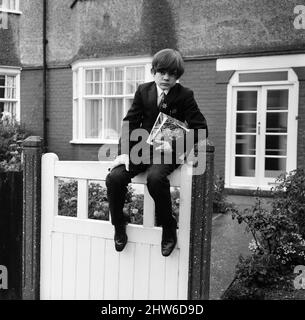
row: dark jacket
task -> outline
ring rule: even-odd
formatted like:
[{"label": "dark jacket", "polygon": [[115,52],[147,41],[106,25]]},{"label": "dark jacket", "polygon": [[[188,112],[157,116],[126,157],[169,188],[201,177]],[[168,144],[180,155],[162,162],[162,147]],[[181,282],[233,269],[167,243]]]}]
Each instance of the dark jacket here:
[{"label": "dark jacket", "polygon": [[[159,113],[159,109],[157,105],[157,91],[156,84],[154,81],[139,85],[139,86],[135,94],[133,102],[131,106],[123,120],[122,131],[119,143],[119,154],[128,154],[137,141],[129,141],[129,147],[127,151],[125,147],[131,131],[138,128],[146,129],[149,134]],[[195,143],[197,142],[196,133],[196,129],[206,129],[206,138],[208,134],[206,119],[200,111],[194,97],[193,91],[185,87],[178,83],[176,83],[174,87],[170,89],[166,97],[166,101],[167,107],[165,111],[162,111],[183,122],[186,121],[190,129],[195,129]],[[129,122],[129,130],[127,130],[127,122]]]}]

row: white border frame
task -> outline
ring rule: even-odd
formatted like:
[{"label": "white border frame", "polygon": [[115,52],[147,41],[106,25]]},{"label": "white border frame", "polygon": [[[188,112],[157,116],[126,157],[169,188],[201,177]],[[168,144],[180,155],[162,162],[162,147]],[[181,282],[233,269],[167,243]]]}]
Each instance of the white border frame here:
[{"label": "white border frame", "polygon": [[21,68],[19,67],[4,66],[0,66],[0,74],[10,75],[11,76],[15,76],[16,78],[16,99],[14,99],[14,101],[16,100],[16,119],[19,123],[21,118],[20,116],[21,112],[20,107],[20,80]]},{"label": "white border frame", "polygon": [[[298,123],[297,119],[299,104],[299,85],[298,78],[291,67],[305,67],[305,54],[295,54],[291,55],[285,55],[271,56],[218,59],[216,62],[216,71],[223,71],[236,70],[231,78],[227,86],[226,128],[225,170],[225,188],[252,189],[259,187],[264,190],[270,190],[273,184],[257,186],[234,184],[231,183],[232,151],[232,125],[231,120],[232,118],[233,88],[244,87],[255,87],[287,85],[290,91],[289,104],[290,108],[289,112],[288,135],[296,138],[294,139],[289,139],[287,154],[288,154],[286,167],[289,172],[297,167],[297,151]],[[260,72],[274,72],[277,71],[288,71],[288,81],[250,82],[239,82],[238,77],[240,73]]]},{"label": "white border frame", "polygon": [[[72,144],[118,144],[119,140],[117,139],[113,140],[109,139],[84,139],[84,119],[83,114],[85,82],[84,81],[84,74],[85,70],[90,69],[98,69],[111,66],[128,66],[145,65],[145,82],[152,81],[151,68],[152,56],[136,56],[134,57],[118,57],[106,58],[102,60],[98,59],[84,59],[76,61],[72,65],[73,79],[72,77],[73,85],[73,139],[69,142]],[[75,86],[75,77],[77,77],[78,85],[78,92],[76,92],[77,88]],[[76,98],[78,102],[78,111],[76,110],[75,103]],[[76,119],[80,119],[81,124],[80,126]]]}]

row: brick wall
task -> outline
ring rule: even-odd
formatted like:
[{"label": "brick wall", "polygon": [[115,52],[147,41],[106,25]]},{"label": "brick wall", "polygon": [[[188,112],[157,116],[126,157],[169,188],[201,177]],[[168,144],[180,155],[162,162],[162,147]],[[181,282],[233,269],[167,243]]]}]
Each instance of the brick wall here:
[{"label": "brick wall", "polygon": [[225,159],[225,147],[226,111],[226,84],[216,84],[216,60],[203,60],[201,61],[187,61],[185,67],[185,73],[181,79],[181,84],[182,84],[192,89],[199,107],[207,120],[209,132],[209,139],[215,146],[215,172],[224,175]]},{"label": "brick wall", "polygon": [[43,74],[41,69],[31,70],[27,70],[25,69],[21,71],[21,84],[20,97],[21,103],[20,107],[21,113],[21,121],[25,126],[26,130],[30,131],[32,135],[43,136],[43,91],[42,82]]}]

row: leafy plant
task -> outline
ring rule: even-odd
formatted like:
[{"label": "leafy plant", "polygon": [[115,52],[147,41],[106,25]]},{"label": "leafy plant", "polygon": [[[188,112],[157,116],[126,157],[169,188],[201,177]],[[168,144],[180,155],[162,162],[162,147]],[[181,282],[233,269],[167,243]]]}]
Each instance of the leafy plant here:
[{"label": "leafy plant", "polygon": [[305,265],[304,214],[302,218],[304,207],[305,193],[305,171],[302,169],[298,169],[285,176],[278,177],[278,186],[272,190],[273,200],[271,211],[266,210],[262,204],[261,198],[258,193],[255,204],[251,209],[247,209],[242,213],[235,209],[233,211],[232,217],[240,223],[245,223],[247,231],[252,234],[253,239],[249,246],[252,255],[245,258],[241,256],[236,267],[236,279],[246,287],[265,287],[270,285],[274,285],[280,281],[289,281],[293,272],[293,268],[297,265]]},{"label": "leafy plant", "polygon": [[[94,183],[90,182],[88,190],[88,216],[90,219],[109,220],[109,204],[107,198],[107,189],[99,183]],[[59,197],[58,198],[58,210],[60,215],[75,217],[77,216],[77,180],[68,181],[60,180],[58,190]],[[134,189],[129,184],[123,211],[126,221],[135,224],[143,224],[143,213],[144,195],[136,193]],[[179,189],[174,187],[171,191],[172,201],[172,208],[174,216],[178,219],[179,213]]]},{"label": "leafy plant", "polygon": [[15,171],[21,171],[21,155],[22,151],[21,144],[24,139],[29,135],[19,123],[13,118],[7,114],[1,118],[0,123],[0,172]]}]

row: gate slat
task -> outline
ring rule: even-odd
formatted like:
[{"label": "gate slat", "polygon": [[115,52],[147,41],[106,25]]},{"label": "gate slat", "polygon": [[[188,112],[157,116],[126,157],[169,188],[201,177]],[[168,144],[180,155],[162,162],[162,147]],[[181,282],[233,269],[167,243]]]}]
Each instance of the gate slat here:
[{"label": "gate slat", "polygon": [[151,248],[151,265],[150,269],[149,290],[149,299],[164,299],[165,283],[165,259],[166,258],[161,255],[161,246],[159,245],[152,245]]},{"label": "gate slat", "polygon": [[104,284],[105,262],[105,243],[106,245],[105,239],[100,238],[92,237],[91,242],[91,247],[90,280],[90,299],[98,300],[102,300],[104,297]]},{"label": "gate slat", "polygon": [[90,278],[89,274],[90,268],[90,238],[86,236],[78,235],[77,240],[77,248],[76,271],[76,287],[75,298],[79,300],[85,299],[89,299],[89,288]]},{"label": "gate slat", "polygon": [[136,244],[135,257],[135,264],[134,287],[134,296],[133,298],[137,300],[140,299],[148,299],[149,281],[150,258],[150,245],[143,244],[139,243]]},{"label": "gate slat", "polygon": [[177,279],[179,274],[178,270],[179,264],[179,250],[174,250],[174,252],[166,259],[165,274],[165,295],[164,299],[169,300],[175,300],[179,299],[178,294],[178,284]]},{"label": "gate slat", "polygon": [[118,289],[119,285],[118,281],[119,277],[119,253],[115,251],[114,247],[114,243],[113,240],[106,240],[106,245],[104,258],[106,263],[105,268],[105,279],[104,286],[105,290],[104,295],[104,299],[109,300],[117,300],[118,298]]},{"label": "gate slat", "polygon": [[76,274],[75,270],[76,262],[76,234],[64,234],[63,263],[63,299],[70,300],[75,298],[75,284]]},{"label": "gate slat", "polygon": [[62,287],[63,255],[63,234],[61,233],[53,233],[52,236],[52,249],[51,258],[52,256],[51,265],[51,299],[62,299]]},{"label": "gate slat", "polygon": [[124,250],[120,253],[120,259],[119,282],[119,299],[122,299],[131,300],[133,295],[133,288],[134,276],[136,276],[134,273],[134,269],[135,267],[133,258],[135,253],[135,243],[133,243],[129,242],[126,246]]}]

